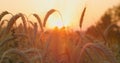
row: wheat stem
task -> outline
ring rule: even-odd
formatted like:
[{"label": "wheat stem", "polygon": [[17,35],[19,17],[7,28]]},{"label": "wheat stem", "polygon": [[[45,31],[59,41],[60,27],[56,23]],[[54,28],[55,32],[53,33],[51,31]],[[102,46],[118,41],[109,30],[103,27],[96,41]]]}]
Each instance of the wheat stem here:
[{"label": "wheat stem", "polygon": [[11,49],[10,49],[4,52],[0,60],[0,63],[2,63],[3,59],[6,55],[11,53],[14,54],[19,55],[21,58],[22,59],[25,61],[23,62],[30,63],[32,62],[30,61],[28,56],[21,51],[17,49],[13,49],[15,48]]}]

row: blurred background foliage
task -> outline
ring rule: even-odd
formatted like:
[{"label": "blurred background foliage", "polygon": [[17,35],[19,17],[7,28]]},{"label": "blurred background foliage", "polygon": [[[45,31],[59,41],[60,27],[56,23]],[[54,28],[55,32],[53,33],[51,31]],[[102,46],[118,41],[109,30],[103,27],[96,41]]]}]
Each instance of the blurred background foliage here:
[{"label": "blurred background foliage", "polygon": [[105,13],[95,25],[92,25],[91,28],[90,26],[86,32],[88,35],[92,36],[94,40],[100,40],[105,42],[106,40],[106,44],[105,45],[109,47],[114,53],[114,54],[116,57],[118,61],[118,63],[120,63],[120,5],[116,5],[118,6],[114,6],[113,8],[108,9]]}]

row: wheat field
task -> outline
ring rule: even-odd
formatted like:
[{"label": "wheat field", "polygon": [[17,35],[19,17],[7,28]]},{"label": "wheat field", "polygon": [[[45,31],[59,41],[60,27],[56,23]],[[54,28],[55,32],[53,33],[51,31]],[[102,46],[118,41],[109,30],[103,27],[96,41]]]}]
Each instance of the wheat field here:
[{"label": "wheat field", "polygon": [[[104,44],[106,42],[107,44],[106,39],[102,42],[98,40],[97,41],[92,39],[92,37],[86,34],[81,30],[82,26],[82,24],[86,8],[87,7],[85,7],[80,18],[80,24],[79,22],[80,30],[78,31],[68,30],[64,27],[60,29],[56,27],[55,29],[51,30],[45,30],[46,27],[45,27],[47,20],[51,14],[52,15],[55,12],[60,12],[54,9],[49,10],[45,16],[45,17],[42,24],[42,22],[40,16],[37,14],[31,14],[32,16],[33,17],[37,19],[37,22],[33,23],[33,21],[29,20],[29,17],[22,13],[19,13],[14,15],[11,13],[7,11],[2,12],[0,15],[0,63],[118,63],[118,61],[116,59],[115,55],[114,55],[112,50]],[[12,16],[9,20],[3,17],[7,15],[11,15]],[[107,30],[111,27],[108,27],[103,35],[104,37],[107,33]],[[21,23],[18,25],[16,25],[17,21],[18,21],[21,20]]]}]

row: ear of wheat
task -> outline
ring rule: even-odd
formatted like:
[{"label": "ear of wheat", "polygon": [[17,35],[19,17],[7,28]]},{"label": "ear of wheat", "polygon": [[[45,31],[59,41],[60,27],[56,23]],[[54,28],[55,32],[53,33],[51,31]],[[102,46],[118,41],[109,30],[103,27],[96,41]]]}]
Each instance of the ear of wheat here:
[{"label": "ear of wheat", "polygon": [[58,10],[52,9],[50,10],[49,10],[45,16],[43,23],[43,27],[47,26],[46,25],[47,19],[48,21],[49,16],[55,12],[58,12],[60,17],[62,21],[62,23],[64,26],[63,19],[61,14]]},{"label": "ear of wheat", "polygon": [[84,7],[84,9],[81,15],[80,19],[80,23],[79,24],[80,28],[82,28],[83,21],[86,10],[86,7]]},{"label": "ear of wheat", "polygon": [[0,22],[4,16],[10,13],[7,11],[5,11],[1,13],[0,16]]},{"label": "ear of wheat", "polygon": [[48,19],[50,15],[56,11],[55,9],[50,9],[52,10],[49,10],[45,16],[43,24],[44,28],[46,25],[47,19]]},{"label": "ear of wheat", "polygon": [[9,22],[8,23],[6,31],[8,33],[12,27],[13,25],[19,17],[21,17],[24,25],[25,31],[27,31],[27,26],[26,21],[24,15],[25,14],[20,13],[18,14],[17,14],[11,18]]}]

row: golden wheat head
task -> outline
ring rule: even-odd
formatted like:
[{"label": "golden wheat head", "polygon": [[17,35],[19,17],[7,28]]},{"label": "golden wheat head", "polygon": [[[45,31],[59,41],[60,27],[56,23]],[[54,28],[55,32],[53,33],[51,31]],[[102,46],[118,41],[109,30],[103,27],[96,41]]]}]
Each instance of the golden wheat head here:
[{"label": "golden wheat head", "polygon": [[26,21],[24,15],[25,14],[19,13],[17,14],[11,18],[9,22],[8,23],[6,32],[9,32],[13,25],[19,17],[21,17],[25,28],[25,30],[27,30],[27,26]]},{"label": "golden wheat head", "polygon": [[79,24],[80,28],[82,28],[82,25],[85,13],[86,9],[86,7],[84,7],[84,9],[81,15],[80,19],[80,23]]},{"label": "golden wheat head", "polygon": [[35,14],[32,15],[38,20],[41,30],[44,31],[43,28],[43,26],[40,18],[39,15]]},{"label": "golden wheat head", "polygon": [[0,16],[0,22],[1,20],[6,14],[10,14],[9,13],[8,11],[5,11],[1,13]]},{"label": "golden wheat head", "polygon": [[[47,19],[48,21],[49,16],[55,12],[58,12],[60,16],[61,20],[62,18],[62,23],[63,21],[63,19],[61,14],[58,10],[52,9],[50,10],[49,10],[45,16],[43,23],[43,27],[47,26],[46,25]],[[63,25],[64,25],[65,24],[63,24]]]},{"label": "golden wheat head", "polygon": [[53,9],[50,9],[52,10],[49,10],[45,16],[43,24],[44,28],[45,27],[47,20],[51,14],[55,12],[57,10]]}]

